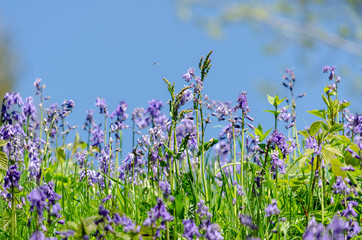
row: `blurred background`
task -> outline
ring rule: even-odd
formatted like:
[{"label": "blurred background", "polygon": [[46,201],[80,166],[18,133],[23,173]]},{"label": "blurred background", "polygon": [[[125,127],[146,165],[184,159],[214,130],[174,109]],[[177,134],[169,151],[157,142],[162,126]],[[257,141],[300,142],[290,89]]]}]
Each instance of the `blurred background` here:
[{"label": "blurred background", "polygon": [[[46,87],[43,95],[52,97],[45,105],[45,108],[55,102],[61,103],[67,98],[75,101],[75,109],[68,119],[71,125],[78,125],[80,134],[88,109],[95,109],[96,96],[104,97],[112,112],[122,99],[128,103],[129,114],[138,106],[147,107],[148,100],[157,99],[166,103],[169,97],[163,78],[176,83],[177,89],[181,89],[185,83],[181,76],[192,66],[196,69],[200,58],[212,50],[212,66],[204,86],[204,91],[211,99],[235,101],[241,91],[247,91],[251,113],[255,120],[254,125],[262,124],[264,128],[272,128],[274,116],[261,110],[271,109],[265,94],[284,96],[289,96],[289,92],[281,83],[286,69],[293,68],[296,76],[295,94],[306,93],[307,95],[297,101],[298,128],[302,128],[315,119],[304,111],[324,108],[321,96],[323,88],[328,82],[328,74],[322,74],[323,65],[335,66],[337,74],[342,77],[338,96],[352,102],[351,111],[362,111],[362,0],[298,0],[240,1],[216,0],[102,1],[69,0],[59,1],[0,1],[0,74],[1,98],[7,90],[19,92],[24,99],[32,94],[36,100],[33,84],[36,78],[41,78]],[[217,137],[218,129],[211,129],[211,135]]]}]

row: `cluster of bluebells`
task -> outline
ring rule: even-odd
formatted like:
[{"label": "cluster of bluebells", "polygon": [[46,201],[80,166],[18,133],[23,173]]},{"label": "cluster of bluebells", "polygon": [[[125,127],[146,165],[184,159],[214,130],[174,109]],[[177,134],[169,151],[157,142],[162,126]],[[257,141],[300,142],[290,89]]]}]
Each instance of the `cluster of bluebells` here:
[{"label": "cluster of bluebells", "polygon": [[318,144],[317,140],[313,136],[310,136],[306,139],[305,144],[305,148],[308,149],[312,149],[314,150],[314,154],[319,155],[321,154],[321,150],[322,146]]},{"label": "cluster of bluebells", "polygon": [[288,123],[288,126],[287,124],[286,129],[288,129],[294,126],[295,125],[296,115],[294,115],[290,114],[286,108],[284,107],[280,109],[280,114],[279,112],[278,118],[279,120],[283,120],[286,123]]},{"label": "cluster of bluebells", "polygon": [[161,230],[166,230],[166,222],[170,222],[173,221],[174,217],[166,210],[166,207],[162,199],[158,198],[155,207],[151,208],[151,209],[147,214],[148,216],[143,223],[144,226],[150,226],[157,229],[155,233],[155,237],[160,237],[161,235]]},{"label": "cluster of bluebells", "polygon": [[[357,235],[360,231],[360,227],[359,227],[357,222],[355,222],[351,225],[347,222],[343,221],[340,217],[334,216],[332,222],[325,227],[324,227],[322,223],[317,223],[314,216],[312,217],[308,224],[307,228],[303,236],[303,239],[306,240],[327,239],[326,240],[338,239],[344,240],[342,239],[350,239]],[[346,238],[344,237],[346,232],[347,234]]]},{"label": "cluster of bluebells", "polygon": [[273,215],[279,215],[280,211],[278,208],[277,203],[277,202],[274,198],[271,203],[272,204],[269,204],[265,210],[266,214],[265,216],[267,217],[271,217]]},{"label": "cluster of bluebells", "polygon": [[182,221],[182,222],[184,226],[184,232],[183,236],[187,239],[189,240],[194,239],[195,235],[198,239],[200,237],[204,237],[205,239],[212,240],[220,240],[224,239],[220,232],[220,228],[218,224],[214,223],[211,222],[211,218],[212,216],[210,212],[208,212],[208,207],[204,205],[204,201],[202,200],[196,205],[197,209],[196,213],[198,214],[200,219],[200,224],[198,228],[195,223],[192,219],[187,219]]},{"label": "cluster of bluebells", "polygon": [[[98,210],[99,218],[96,220],[94,222],[97,227],[97,228],[96,232],[92,235],[94,236],[98,239],[105,239],[108,234],[113,232],[114,234],[115,230],[112,225],[119,226],[119,225],[123,226],[123,228],[124,232],[128,233],[129,232],[138,233],[140,230],[140,226],[136,226],[132,220],[125,216],[121,216],[117,213],[111,214],[109,210],[108,210],[102,205],[100,205]],[[90,239],[90,236],[84,234],[83,239]],[[107,197],[112,197],[111,195]]]}]

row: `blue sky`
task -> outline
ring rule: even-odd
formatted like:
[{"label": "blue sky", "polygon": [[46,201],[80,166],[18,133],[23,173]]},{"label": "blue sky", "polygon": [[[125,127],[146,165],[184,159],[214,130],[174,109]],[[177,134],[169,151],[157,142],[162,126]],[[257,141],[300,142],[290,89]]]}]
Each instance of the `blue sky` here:
[{"label": "blue sky", "polygon": [[213,65],[205,84],[205,92],[212,99],[235,101],[241,91],[247,91],[255,123],[261,123],[267,127],[273,127],[273,117],[261,110],[269,108],[263,88],[269,90],[271,95],[277,93],[282,97],[289,93],[281,86],[281,78],[286,68],[294,68],[297,77],[296,94],[306,92],[307,96],[298,102],[299,127],[313,120],[304,111],[322,107],[321,92],[327,81],[327,75],[323,75],[321,68],[325,65],[335,65],[342,78],[341,95],[358,106],[362,98],[351,94],[352,79],[345,79],[343,73],[352,78],[358,77],[362,82],[360,71],[361,59],[346,54],[317,42],[313,50],[304,50],[293,44],[293,40],[286,40],[289,44],[279,53],[267,56],[262,49],[269,42],[268,35],[274,33],[272,29],[265,27],[251,29],[248,25],[238,24],[226,27],[226,37],[220,41],[210,38],[202,28],[190,22],[184,22],[177,18],[177,7],[174,1],[116,1],[101,2],[95,1],[1,1],[0,6],[1,27],[11,37],[13,50],[17,56],[17,82],[14,90],[20,93],[23,97],[34,95],[33,82],[38,76],[46,84],[45,95],[51,96],[50,104],[57,101],[60,105],[65,99],[73,99],[76,106],[68,121],[73,125],[82,125],[85,118],[86,110],[93,108],[96,97],[101,96],[105,98],[112,112],[121,99],[129,104],[130,113],[137,106],[147,107],[147,100],[157,99],[167,102],[168,94],[162,77],[174,82],[179,89],[185,84],[182,77],[189,67],[196,67],[201,56],[213,50],[212,59]]}]

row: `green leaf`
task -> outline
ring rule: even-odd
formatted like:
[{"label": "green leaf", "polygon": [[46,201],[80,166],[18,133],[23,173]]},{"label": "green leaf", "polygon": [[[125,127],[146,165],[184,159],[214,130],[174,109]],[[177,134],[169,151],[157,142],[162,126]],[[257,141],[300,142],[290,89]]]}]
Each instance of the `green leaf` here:
[{"label": "green leaf", "polygon": [[273,97],[267,94],[267,98],[269,103],[274,106],[275,98],[276,97]]},{"label": "green leaf", "polygon": [[336,133],[337,133],[343,130],[344,128],[343,124],[336,124],[334,125],[330,128],[328,132],[331,134]]},{"label": "green leaf", "polygon": [[317,121],[313,123],[312,124],[310,127],[309,132],[311,136],[314,136],[319,130],[322,126],[322,121]]},{"label": "green leaf", "polygon": [[329,164],[330,163],[336,158],[335,155],[342,156],[343,156],[341,152],[337,149],[333,148],[331,145],[327,144],[328,145],[324,145],[321,150],[322,156],[325,161],[325,164]]},{"label": "green leaf", "polygon": [[335,176],[342,176],[343,178],[347,176],[346,175],[345,171],[343,171],[342,172],[341,167],[343,167],[343,165],[337,158],[333,158],[335,159],[332,159],[330,163],[331,163],[332,171]]},{"label": "green leaf", "polygon": [[297,162],[298,162],[300,168],[304,167],[305,165],[305,163],[308,157],[309,157],[314,153],[314,149],[306,149],[303,155],[299,157],[294,161]]},{"label": "green leaf", "polygon": [[0,169],[2,169],[6,171],[8,170],[8,158],[5,153],[0,151]]},{"label": "green leaf", "polygon": [[[216,139],[213,138],[209,140],[209,142],[204,143],[204,152],[206,152],[208,150],[217,143],[218,143],[218,141],[220,140]],[[199,145],[199,150],[197,154],[198,158],[201,155],[202,151],[201,145],[200,147]]]},{"label": "green leaf", "polygon": [[309,137],[309,134],[307,130],[301,130],[303,131],[299,131],[298,133],[303,136],[307,138]]},{"label": "green leaf", "polygon": [[276,116],[278,116],[279,112],[278,111],[270,110],[264,110],[265,112],[269,112]]},{"label": "green leaf", "polygon": [[321,118],[324,119],[326,118],[326,114],[325,110],[312,110],[310,111],[306,111],[309,113],[316,116]]},{"label": "green leaf", "polygon": [[7,143],[7,141],[0,139],[0,147],[5,146]]},{"label": "green leaf", "polygon": [[269,134],[272,129],[268,129],[270,130],[266,131],[260,139],[260,141],[263,141]]},{"label": "green leaf", "polygon": [[342,103],[339,107],[339,111],[341,111],[347,107],[351,105],[351,102],[344,102],[346,103]]}]

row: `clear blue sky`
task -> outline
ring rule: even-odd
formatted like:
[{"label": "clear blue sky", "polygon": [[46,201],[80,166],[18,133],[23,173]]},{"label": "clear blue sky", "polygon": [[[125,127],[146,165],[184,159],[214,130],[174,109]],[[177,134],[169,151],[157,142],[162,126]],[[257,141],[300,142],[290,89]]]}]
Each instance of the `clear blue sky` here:
[{"label": "clear blue sky", "polygon": [[162,78],[166,78],[180,88],[184,85],[182,76],[190,66],[196,68],[201,55],[206,55],[210,50],[214,51],[212,58],[213,66],[205,83],[205,92],[212,99],[235,101],[241,91],[247,91],[251,108],[251,115],[255,117],[255,124],[260,123],[272,128],[273,116],[261,110],[269,108],[265,95],[261,94],[261,83],[266,82],[278,88],[271,90],[270,94],[278,93],[283,97],[288,93],[280,84],[285,69],[294,68],[297,78],[296,93],[306,92],[308,96],[298,101],[299,127],[305,126],[303,121],[312,121],[304,111],[322,107],[321,92],[326,83],[327,75],[323,75],[321,68],[325,65],[335,65],[346,85],[341,85],[341,96],[352,101],[356,107],[361,104],[361,99],[350,94],[351,81],[343,76],[343,71],[349,76],[357,75],[362,80],[360,72],[361,60],[316,42],[316,48],[302,54],[299,47],[293,45],[290,40],[286,48],[276,55],[265,55],[262,49],[268,41],[267,35],[274,32],[265,26],[254,30],[247,25],[239,24],[227,27],[224,40],[215,40],[210,38],[203,29],[189,22],[180,21],[177,17],[175,1],[117,1],[1,1],[0,6],[1,27],[9,34],[12,41],[12,47],[18,58],[17,74],[18,80],[14,90],[20,92],[23,98],[34,94],[33,83],[36,78],[41,78],[46,85],[45,94],[52,98],[48,103],[58,102],[60,104],[66,99],[73,99],[76,106],[69,120],[72,125],[83,125],[86,110],[93,108],[97,96],[104,96],[112,112],[120,100],[125,100],[129,105],[130,112],[137,106],[146,107],[148,100],[157,99],[167,102],[168,94]]}]

